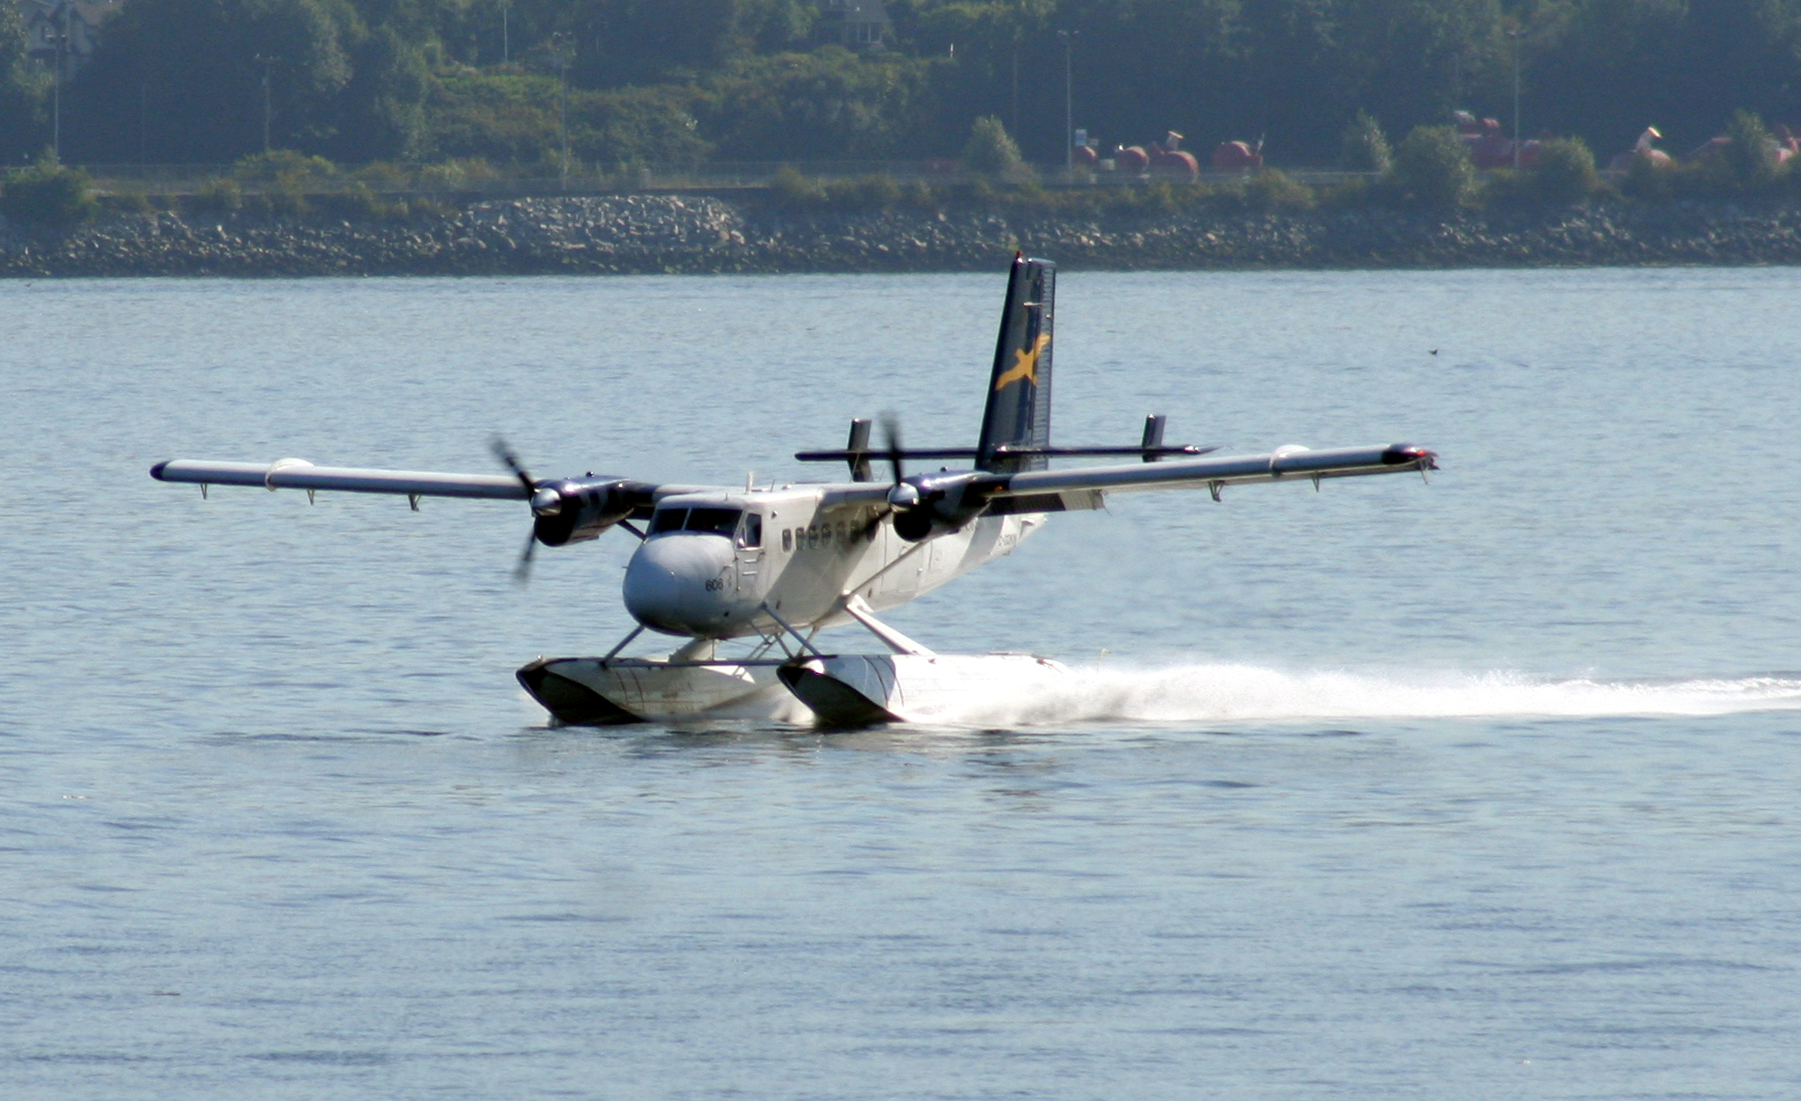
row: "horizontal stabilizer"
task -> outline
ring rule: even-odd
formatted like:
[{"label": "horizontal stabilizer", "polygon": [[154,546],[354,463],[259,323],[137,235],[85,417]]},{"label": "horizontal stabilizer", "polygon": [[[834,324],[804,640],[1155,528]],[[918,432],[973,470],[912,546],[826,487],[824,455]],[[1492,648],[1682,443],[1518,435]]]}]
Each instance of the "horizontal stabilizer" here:
[{"label": "horizontal stabilizer", "polygon": [[[1147,461],[1172,456],[1200,456],[1219,450],[1221,445],[1137,445],[1077,447],[1035,447],[1027,445],[1003,445],[992,449],[992,453],[1004,457],[1073,457],[1138,456]],[[803,462],[867,462],[872,458],[898,457],[904,460],[927,459],[972,459],[981,453],[975,448],[929,448],[925,449],[903,449],[896,451],[857,449],[810,451],[795,453],[795,460]]]}]

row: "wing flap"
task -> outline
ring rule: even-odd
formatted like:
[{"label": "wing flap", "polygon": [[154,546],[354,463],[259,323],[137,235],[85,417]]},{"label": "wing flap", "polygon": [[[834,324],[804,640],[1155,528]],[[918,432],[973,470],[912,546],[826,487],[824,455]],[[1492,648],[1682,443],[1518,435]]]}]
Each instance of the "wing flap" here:
[{"label": "wing flap", "polygon": [[1101,490],[1122,491],[1191,488],[1206,486],[1247,484],[1295,479],[1333,478],[1436,469],[1436,453],[1406,443],[1365,447],[1312,450],[1287,447],[1268,454],[1217,457],[1052,471],[1032,471],[1015,474],[993,496],[1009,497],[1074,490]]},{"label": "wing flap", "polygon": [[298,459],[284,459],[272,464],[194,460],[170,460],[151,467],[151,476],[161,481],[222,485],[259,486],[273,490],[283,488],[420,496],[501,499],[525,499],[528,495],[523,483],[509,476],[317,466]]}]

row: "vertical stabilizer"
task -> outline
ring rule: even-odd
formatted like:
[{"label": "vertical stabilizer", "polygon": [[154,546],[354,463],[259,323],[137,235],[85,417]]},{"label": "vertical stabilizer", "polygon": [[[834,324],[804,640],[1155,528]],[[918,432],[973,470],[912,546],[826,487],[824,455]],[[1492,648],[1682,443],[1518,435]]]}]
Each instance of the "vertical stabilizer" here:
[{"label": "vertical stabilizer", "polygon": [[1012,266],[978,448],[977,467],[988,472],[1006,473],[1042,469],[1048,464],[1045,456],[1008,456],[996,450],[1005,446],[1040,448],[1049,447],[1052,357],[1052,327],[1056,271],[1053,263],[1017,255]]}]

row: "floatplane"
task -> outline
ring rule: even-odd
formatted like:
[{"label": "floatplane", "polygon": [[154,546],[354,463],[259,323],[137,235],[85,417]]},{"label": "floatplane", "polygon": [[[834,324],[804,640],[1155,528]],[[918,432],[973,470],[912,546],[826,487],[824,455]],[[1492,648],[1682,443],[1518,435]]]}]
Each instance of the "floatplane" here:
[{"label": "floatplane", "polygon": [[[621,528],[640,541],[624,573],[623,604],[638,625],[601,657],[538,658],[516,671],[520,684],[562,724],[607,724],[712,717],[779,717],[800,701],[825,726],[854,726],[940,716],[988,686],[1051,687],[1071,674],[1052,659],[1023,654],[937,655],[876,617],[1013,551],[1054,513],[1099,509],[1110,492],[1205,488],[1216,502],[1225,487],[1385,474],[1436,469],[1435,452],[1409,443],[1313,450],[1291,444],[1263,454],[1217,455],[1218,447],[1164,444],[1165,416],[1149,416],[1137,445],[1057,448],[1050,441],[1055,265],[1019,255],[1012,264],[980,432],[974,448],[906,448],[893,421],[884,422],[884,440],[872,442],[871,419],[853,419],[845,448],[799,452],[797,461],[847,463],[850,481],[733,487],[654,483],[611,474],[537,479],[498,438],[493,449],[510,474],[468,474],[318,466],[292,457],[269,464],[178,459],[157,463],[150,474],[161,481],[287,489],[405,495],[414,511],[425,497],[525,500],[534,524],[517,569],[523,578],[537,545],[564,548]],[[873,653],[823,649],[820,631],[855,624],[880,644]],[[667,656],[628,656],[624,653],[645,631],[686,640]],[[1051,470],[1050,461],[1067,458],[1114,458],[1115,463]],[[908,474],[909,463],[967,463]],[[748,652],[722,656],[723,642]]]}]

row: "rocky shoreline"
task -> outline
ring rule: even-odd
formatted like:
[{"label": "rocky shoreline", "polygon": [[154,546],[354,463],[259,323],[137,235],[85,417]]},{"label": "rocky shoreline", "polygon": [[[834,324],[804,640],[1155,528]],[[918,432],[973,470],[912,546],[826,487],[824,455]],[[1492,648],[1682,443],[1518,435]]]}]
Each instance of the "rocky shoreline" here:
[{"label": "rocky shoreline", "polygon": [[641,195],[483,201],[446,216],[397,223],[160,214],[112,216],[71,231],[50,233],[0,225],[0,277],[429,275],[990,271],[1020,248],[1077,269],[1180,270],[1801,264],[1801,208],[1718,203],[1618,204],[1556,210],[1495,210],[1451,216],[1373,208],[1259,213],[1227,210],[1087,216],[894,209],[886,211],[794,210],[709,196]]}]

